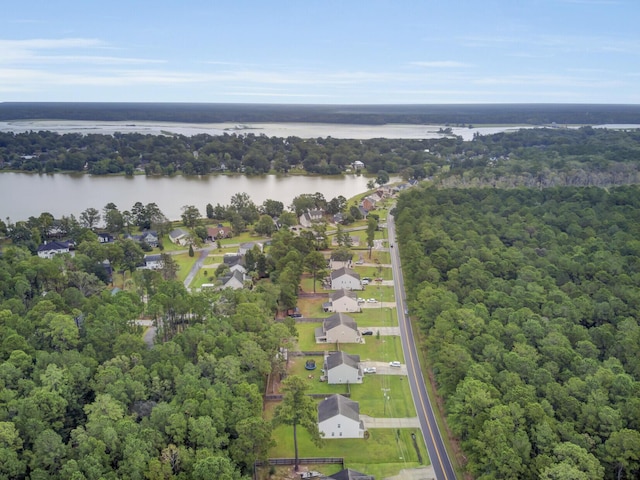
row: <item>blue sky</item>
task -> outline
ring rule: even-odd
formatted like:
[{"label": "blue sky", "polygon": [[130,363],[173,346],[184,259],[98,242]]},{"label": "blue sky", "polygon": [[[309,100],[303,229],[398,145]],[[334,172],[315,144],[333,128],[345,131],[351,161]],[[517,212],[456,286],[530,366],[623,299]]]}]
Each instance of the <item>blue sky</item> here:
[{"label": "blue sky", "polygon": [[311,0],[209,1],[119,0],[24,0],[7,2],[0,19],[0,101],[110,101],[353,104],[506,103],[640,103],[640,0]]}]

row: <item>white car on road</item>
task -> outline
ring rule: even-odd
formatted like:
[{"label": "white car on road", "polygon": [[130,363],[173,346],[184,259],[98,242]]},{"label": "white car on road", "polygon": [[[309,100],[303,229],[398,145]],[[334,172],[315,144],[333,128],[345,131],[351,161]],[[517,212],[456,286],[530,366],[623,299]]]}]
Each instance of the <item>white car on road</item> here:
[{"label": "white car on road", "polygon": [[389,364],[390,367],[394,367],[399,368],[401,367],[401,362],[397,361],[391,361]]},{"label": "white car on road", "polygon": [[376,367],[366,367],[362,369],[365,374],[370,373],[376,373]]}]

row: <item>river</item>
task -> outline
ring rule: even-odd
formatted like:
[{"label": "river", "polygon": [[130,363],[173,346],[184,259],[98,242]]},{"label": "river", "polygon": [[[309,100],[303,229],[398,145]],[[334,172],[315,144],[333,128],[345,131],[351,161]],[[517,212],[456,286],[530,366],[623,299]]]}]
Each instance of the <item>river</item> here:
[{"label": "river", "polygon": [[5,221],[8,216],[14,222],[49,211],[55,218],[73,213],[76,217],[87,208],[92,207],[101,211],[107,203],[114,202],[120,210],[129,210],[137,200],[145,204],[154,202],[170,220],[180,219],[181,207],[185,205],[195,205],[204,216],[206,203],[228,205],[233,194],[245,191],[258,206],[266,199],[280,200],[287,207],[296,196],[306,193],[322,193],[328,201],[339,195],[349,198],[366,191],[369,178],[353,174],[335,177],[327,176],[281,176],[271,175],[251,177],[240,175],[153,177],[138,175],[133,177],[117,176],[97,176],[78,174],[50,174],[0,173],[0,218]]}]

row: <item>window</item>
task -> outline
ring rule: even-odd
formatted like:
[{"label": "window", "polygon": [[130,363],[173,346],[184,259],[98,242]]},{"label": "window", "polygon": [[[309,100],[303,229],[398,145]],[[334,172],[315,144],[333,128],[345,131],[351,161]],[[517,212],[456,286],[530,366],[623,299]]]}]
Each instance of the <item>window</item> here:
[{"label": "window", "polygon": [[341,425],[339,424],[338,423],[337,428],[341,428]]},{"label": "window", "polygon": [[336,436],[335,435],[335,432],[332,432],[332,437]]},{"label": "window", "polygon": [[341,437],[342,436],[342,432],[340,432],[339,436]]}]

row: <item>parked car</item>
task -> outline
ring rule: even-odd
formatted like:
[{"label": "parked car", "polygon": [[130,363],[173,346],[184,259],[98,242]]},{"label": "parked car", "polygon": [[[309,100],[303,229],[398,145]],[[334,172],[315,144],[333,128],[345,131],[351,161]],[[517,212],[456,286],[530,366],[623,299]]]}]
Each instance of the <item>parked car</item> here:
[{"label": "parked car", "polygon": [[366,367],[362,369],[365,374],[370,373],[376,373],[376,367]]},{"label": "parked car", "polygon": [[365,299],[361,298],[357,298],[357,302],[360,303],[364,303],[365,301]]},{"label": "parked car", "polygon": [[401,363],[398,361],[391,361],[389,364],[390,367],[394,367],[398,368],[401,367]]},{"label": "parked car", "polygon": [[364,279],[361,281],[362,285],[368,285],[369,283],[369,281]]},{"label": "parked car", "polygon": [[360,333],[363,335],[373,335],[374,332],[371,330],[365,330]]},{"label": "parked car", "polygon": [[368,301],[366,302],[371,303],[377,303],[378,301],[374,298],[370,298],[366,300]]}]

